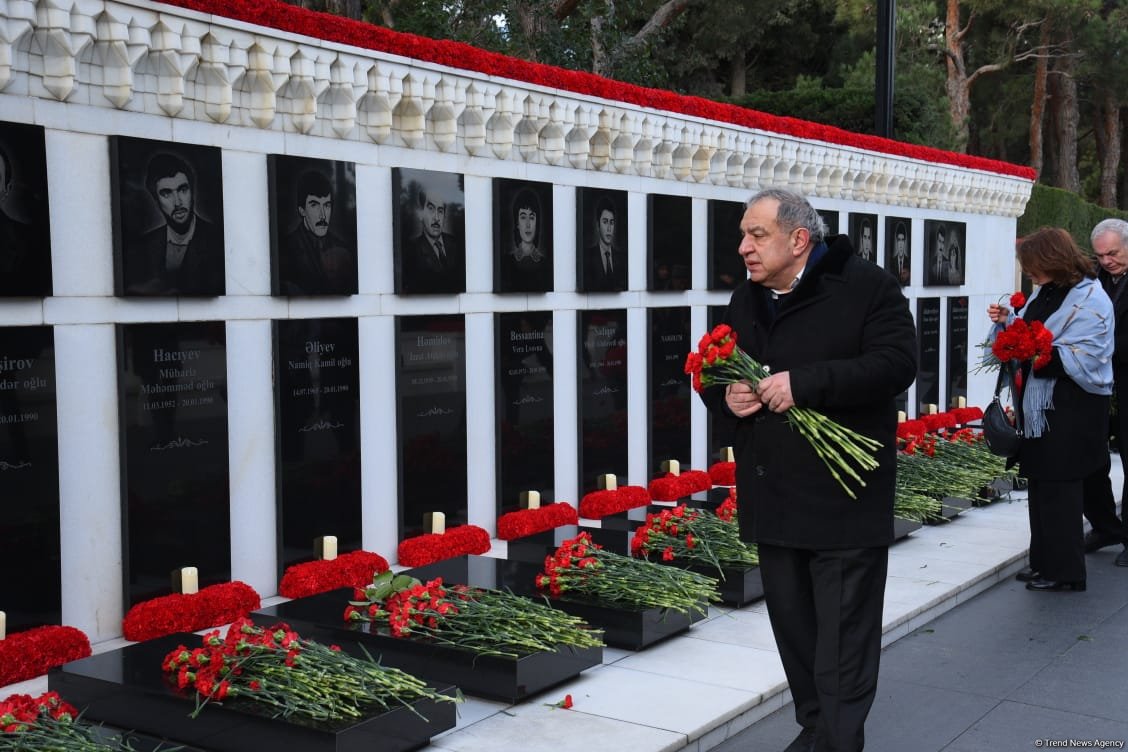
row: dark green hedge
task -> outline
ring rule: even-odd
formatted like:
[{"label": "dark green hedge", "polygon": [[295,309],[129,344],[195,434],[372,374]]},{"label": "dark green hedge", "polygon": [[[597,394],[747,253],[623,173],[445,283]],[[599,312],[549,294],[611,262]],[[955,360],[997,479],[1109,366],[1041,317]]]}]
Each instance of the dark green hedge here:
[{"label": "dark green hedge", "polygon": [[1128,212],[1106,209],[1087,202],[1074,193],[1051,187],[1035,184],[1024,214],[1018,218],[1017,235],[1022,236],[1043,226],[1061,227],[1069,231],[1081,248],[1090,250],[1090,232],[1097,223],[1106,218],[1113,217],[1128,219]]}]

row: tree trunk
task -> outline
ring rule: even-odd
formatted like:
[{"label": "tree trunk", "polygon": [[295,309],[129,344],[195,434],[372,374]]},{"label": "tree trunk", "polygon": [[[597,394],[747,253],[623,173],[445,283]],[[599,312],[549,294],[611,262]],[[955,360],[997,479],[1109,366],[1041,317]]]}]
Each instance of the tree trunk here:
[{"label": "tree trunk", "polygon": [[1117,179],[1121,155],[1122,127],[1120,116],[1120,104],[1116,95],[1113,91],[1106,89],[1099,108],[1099,116],[1095,125],[1095,130],[1098,134],[1098,144],[1103,143],[1104,148],[1100,150],[1100,192],[1098,202],[1101,207],[1116,209],[1117,205]]},{"label": "tree trunk", "polygon": [[[1078,127],[1079,117],[1077,87],[1074,75],[1074,58],[1067,55],[1056,59],[1054,67],[1054,87],[1055,95],[1051,101],[1055,116],[1054,120],[1058,150],[1057,167],[1057,187],[1076,193],[1080,193],[1080,179],[1078,167]],[[1072,33],[1067,31],[1065,43],[1072,43]]]},{"label": "tree trunk", "polygon": [[960,9],[959,0],[947,0],[947,6],[945,30],[945,42],[947,71],[946,90],[949,100],[951,122],[955,131],[957,143],[956,148],[961,151],[966,151],[969,134],[968,123],[970,108],[970,90],[962,46],[962,36],[959,25]]},{"label": "tree trunk", "polygon": [[730,62],[730,97],[743,97],[747,92],[747,65],[744,53],[742,49],[740,52],[734,55]]},{"label": "tree trunk", "polygon": [[[1041,176],[1044,162],[1043,151],[1043,132],[1047,92],[1048,59],[1044,56],[1039,56],[1036,61],[1034,73],[1033,90],[1031,109],[1029,141],[1030,165],[1035,171],[1036,179]],[[1048,19],[1041,27],[1040,45],[1044,47],[1050,43],[1050,23]]]}]

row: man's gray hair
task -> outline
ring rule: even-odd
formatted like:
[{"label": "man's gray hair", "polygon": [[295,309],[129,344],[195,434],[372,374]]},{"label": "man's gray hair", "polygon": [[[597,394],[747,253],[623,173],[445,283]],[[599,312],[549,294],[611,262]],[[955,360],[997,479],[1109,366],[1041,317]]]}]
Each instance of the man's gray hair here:
[{"label": "man's gray hair", "polygon": [[1095,241],[1098,237],[1107,232],[1115,232],[1120,238],[1122,245],[1128,247],[1128,221],[1116,218],[1108,218],[1100,222],[1093,228],[1090,238],[1091,243]]},{"label": "man's gray hair", "polygon": [[766,188],[753,195],[746,203],[746,208],[765,199],[776,199],[779,203],[776,220],[781,229],[789,233],[801,227],[809,231],[812,245],[816,245],[825,239],[827,232],[826,224],[818,213],[802,195],[786,189],[776,188]]}]

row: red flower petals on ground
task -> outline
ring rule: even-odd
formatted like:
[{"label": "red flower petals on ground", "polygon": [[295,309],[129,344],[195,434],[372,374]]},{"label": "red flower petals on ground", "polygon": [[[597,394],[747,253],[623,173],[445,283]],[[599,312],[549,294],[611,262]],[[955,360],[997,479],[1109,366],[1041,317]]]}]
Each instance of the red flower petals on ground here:
[{"label": "red flower petals on ground", "polygon": [[286,598],[300,598],[344,587],[352,587],[363,586],[372,580],[373,575],[385,571],[389,568],[388,562],[379,554],[365,551],[355,551],[340,555],[334,560],[318,560],[290,566],[286,569],[279,587],[279,593]]},{"label": "red flower petals on ground", "polygon": [[71,661],[91,656],[91,647],[88,637],[79,629],[67,626],[49,625],[10,634],[6,639],[0,640],[0,687],[46,674],[49,669]]},{"label": "red flower petals on ground", "polygon": [[188,595],[175,593],[138,603],[131,608],[123,620],[123,634],[126,639],[136,641],[152,639],[177,632],[192,632],[233,622],[261,606],[261,599],[258,593],[246,583],[236,581],[207,587],[194,594]]}]

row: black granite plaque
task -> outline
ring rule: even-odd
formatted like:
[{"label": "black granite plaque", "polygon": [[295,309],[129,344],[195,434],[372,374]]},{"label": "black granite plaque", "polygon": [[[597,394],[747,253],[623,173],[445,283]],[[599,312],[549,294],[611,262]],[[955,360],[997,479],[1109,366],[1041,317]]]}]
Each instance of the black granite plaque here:
[{"label": "black granite plaque", "polygon": [[628,456],[627,447],[627,313],[624,309],[580,311],[579,348],[581,359],[579,367],[579,486],[582,494],[596,489],[596,477],[612,472],[618,476],[620,485],[626,485]]},{"label": "black granite plaque", "polygon": [[955,286],[964,284],[966,223],[926,220],[924,224],[925,247],[926,251],[925,258],[926,265],[924,277],[924,286]]},{"label": "black granite plaque", "polygon": [[169,593],[171,570],[185,566],[198,567],[201,587],[230,580],[229,474],[225,326],[223,322],[119,325],[119,379],[121,422],[123,557],[125,605]]},{"label": "black granite plaque", "polygon": [[[52,328],[46,326],[0,327],[0,496],[4,501],[4,514],[0,516],[0,571],[7,574],[0,579],[0,606],[6,613],[9,633],[60,621],[61,599],[58,466],[54,342]],[[34,576],[17,576],[21,572],[34,572]]]},{"label": "black granite plaque", "polygon": [[688,197],[680,196],[648,195],[648,289],[654,291],[681,291],[690,289],[692,285],[692,200]]},{"label": "black granite plaque", "polygon": [[827,237],[833,236],[839,234],[839,212],[836,210],[828,210],[816,209],[818,213],[823,220],[826,227]]},{"label": "black granite plaque", "polygon": [[361,473],[358,344],[357,319],[305,319],[274,322],[277,432],[277,509],[279,569],[312,558],[314,537],[336,535],[340,551],[355,550],[361,546]]},{"label": "black granite plaque", "polygon": [[553,288],[553,216],[552,185],[548,183],[505,179],[494,179],[494,289],[498,292],[550,292]]},{"label": "black granite plaque", "polygon": [[554,452],[552,326],[552,312],[516,312],[496,315],[497,354],[496,373],[497,450],[496,454],[498,514],[518,508],[519,496],[523,490],[540,491],[542,504],[554,501]]},{"label": "black granite plaque", "polygon": [[912,224],[910,219],[901,217],[886,217],[884,243],[885,247],[884,258],[884,266],[899,282],[903,287],[911,283],[911,250]]},{"label": "black granite plaque", "polygon": [[740,226],[745,210],[745,203],[728,201],[710,200],[708,204],[708,269],[710,289],[733,289],[747,278],[747,272],[742,258],[738,250],[742,239]]},{"label": "black granite plaque", "polygon": [[648,324],[650,351],[649,376],[649,475],[659,474],[663,460],[676,459],[686,467],[690,465],[690,402],[692,390],[689,377],[684,373],[684,363],[692,341],[689,307],[653,308],[648,311]]},{"label": "black granite plaque", "polygon": [[401,168],[392,168],[395,290],[396,294],[450,294],[465,292],[465,216],[463,175],[458,174]]},{"label": "black granite plaque", "polygon": [[577,287],[580,292],[615,292],[628,290],[628,204],[626,191],[582,187],[577,189]]},{"label": "black granite plaque", "polygon": [[358,288],[355,163],[349,162],[278,155],[267,155],[270,197],[271,259],[272,295],[354,295]]},{"label": "black granite plaque", "polygon": [[875,263],[879,262],[876,250],[876,235],[877,217],[873,214],[849,213],[849,236],[856,253],[860,258]]},{"label": "black granite plaque", "polygon": [[916,399],[918,407],[918,415],[927,413],[929,404],[939,404],[940,398],[939,370],[940,364],[939,340],[940,336],[940,298],[922,298],[917,301],[918,366]]},{"label": "black granite plaque", "polygon": [[949,407],[958,406],[958,398],[967,398],[968,352],[969,354],[968,327],[969,302],[966,296],[948,298],[947,345],[947,403]]},{"label": "black granite plaque", "polygon": [[[727,415],[718,415],[711,410],[707,412],[708,456],[709,465],[719,461],[719,452],[722,447],[734,447],[735,433],[737,422],[735,417]],[[709,306],[708,311],[708,324],[710,330],[723,320],[728,306]],[[704,332],[694,333],[686,350],[686,355],[691,350],[697,350],[697,341]]]},{"label": "black granite plaque", "polygon": [[397,412],[397,444],[399,475],[399,529],[401,539],[423,533],[424,514],[437,511],[445,513],[447,528],[467,523],[467,433],[465,377],[465,322],[461,315],[429,315],[397,318],[396,375]]},{"label": "black granite plaque", "polygon": [[44,130],[42,126],[0,122],[0,297],[25,297],[46,296],[52,294],[49,212]]}]

